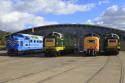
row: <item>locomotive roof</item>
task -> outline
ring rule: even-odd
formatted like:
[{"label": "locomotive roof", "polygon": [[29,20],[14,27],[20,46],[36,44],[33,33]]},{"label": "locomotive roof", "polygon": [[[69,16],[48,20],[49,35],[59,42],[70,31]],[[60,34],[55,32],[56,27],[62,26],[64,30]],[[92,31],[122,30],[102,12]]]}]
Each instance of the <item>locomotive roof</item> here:
[{"label": "locomotive roof", "polygon": [[118,35],[114,33],[109,33],[111,34],[107,34],[105,38],[113,38],[111,37],[119,39],[119,35]]},{"label": "locomotive roof", "polygon": [[23,37],[27,37],[29,39],[41,39],[43,37],[41,36],[40,36],[28,34],[16,33],[17,34],[13,34],[6,37],[12,36]]},{"label": "locomotive roof", "polygon": [[24,36],[25,38],[25,36],[30,38],[33,39],[41,39],[43,37],[41,36],[34,35],[26,34],[21,34]]},{"label": "locomotive roof", "polygon": [[98,34],[94,33],[90,33],[88,34],[83,37],[93,36],[100,37]]},{"label": "locomotive roof", "polygon": [[46,35],[48,36],[52,35],[50,36],[54,35],[52,36],[58,36],[60,38],[64,37],[62,36],[64,35],[58,32],[53,32]]}]

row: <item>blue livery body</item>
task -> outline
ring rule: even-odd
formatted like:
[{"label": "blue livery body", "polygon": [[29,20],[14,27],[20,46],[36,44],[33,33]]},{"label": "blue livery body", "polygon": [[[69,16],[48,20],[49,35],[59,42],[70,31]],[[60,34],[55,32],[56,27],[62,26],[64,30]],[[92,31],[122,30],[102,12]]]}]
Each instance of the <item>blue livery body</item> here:
[{"label": "blue livery body", "polygon": [[7,37],[6,40],[6,47],[8,51],[8,53],[16,53],[28,51],[41,50],[42,53],[43,45],[43,36],[39,36],[26,34],[16,33],[18,34],[13,34]]}]

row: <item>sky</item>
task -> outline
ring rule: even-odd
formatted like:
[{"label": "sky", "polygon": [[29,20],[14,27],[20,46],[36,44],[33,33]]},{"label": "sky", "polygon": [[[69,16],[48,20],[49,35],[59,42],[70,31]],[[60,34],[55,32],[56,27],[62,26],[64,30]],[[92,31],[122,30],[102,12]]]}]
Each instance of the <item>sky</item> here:
[{"label": "sky", "polygon": [[125,30],[125,0],[0,0],[0,30],[12,32],[14,32],[30,28],[40,26],[55,24],[89,24],[96,25],[107,26],[118,29]]}]

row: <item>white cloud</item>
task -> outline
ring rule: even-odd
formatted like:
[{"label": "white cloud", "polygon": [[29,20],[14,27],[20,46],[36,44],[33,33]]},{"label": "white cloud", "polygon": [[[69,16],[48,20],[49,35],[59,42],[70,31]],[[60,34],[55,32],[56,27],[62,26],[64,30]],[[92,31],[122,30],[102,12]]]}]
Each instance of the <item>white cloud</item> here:
[{"label": "white cloud", "polygon": [[95,4],[93,3],[81,5],[74,3],[78,1],[72,0],[67,1],[69,2],[62,0],[0,0],[0,30],[9,31],[13,32],[21,30],[26,28],[26,25],[38,26],[42,25],[53,24],[57,24],[58,22],[53,21],[49,21],[45,20],[45,18],[41,16],[37,16],[35,15],[39,13],[44,14],[42,13],[47,14],[45,13],[50,14],[48,13],[59,15],[66,14],[64,15],[71,14],[72,14],[76,12],[83,12],[91,10],[94,6],[95,8]]},{"label": "white cloud", "polygon": [[99,25],[109,26],[115,28],[125,30],[125,11],[123,10],[125,7],[121,6],[123,7],[119,7],[116,5],[114,5],[108,8],[107,9],[106,11],[102,13],[102,15],[97,17],[93,20],[90,21],[93,23]]},{"label": "white cloud", "polygon": [[94,24],[91,19],[89,19],[84,23],[87,24]]},{"label": "white cloud", "polygon": [[1,26],[0,29],[5,31],[9,31],[14,32],[12,31],[17,31],[25,29],[25,25],[30,24],[31,24],[33,28],[33,26],[38,26],[50,24],[57,24],[57,22],[51,22],[45,21],[45,19],[44,18],[39,16],[34,16],[33,14],[18,12],[19,11],[14,11],[8,14],[5,14],[1,16],[0,17],[1,18],[0,23]]},{"label": "white cloud", "polygon": [[101,0],[97,3],[100,5],[105,4],[109,4],[111,2],[108,0]]},{"label": "white cloud", "polygon": [[[87,11],[93,8],[94,6],[95,8],[95,4],[93,3],[83,5],[79,5],[74,3],[66,3],[65,0],[64,1],[62,0],[17,0],[15,6],[16,10],[19,10],[24,12],[26,11],[32,13],[36,13],[40,12],[45,13],[62,14],[72,14],[76,12],[82,12]],[[70,1],[72,0],[68,0]]]},{"label": "white cloud", "polygon": [[107,7],[106,13],[111,13],[111,14],[118,11],[119,7],[116,5],[114,5],[112,6],[108,8]]}]

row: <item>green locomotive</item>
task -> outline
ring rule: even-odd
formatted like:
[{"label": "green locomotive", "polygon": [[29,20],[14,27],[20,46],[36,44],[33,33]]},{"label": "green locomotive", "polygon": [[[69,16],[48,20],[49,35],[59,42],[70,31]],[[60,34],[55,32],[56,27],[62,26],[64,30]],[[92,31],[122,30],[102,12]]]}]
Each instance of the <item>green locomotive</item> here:
[{"label": "green locomotive", "polygon": [[75,51],[76,49],[76,39],[72,37],[67,35],[67,36],[57,32],[51,32],[53,33],[47,34],[44,38],[44,44],[43,42],[44,46],[44,50],[45,56],[53,56],[62,55],[67,53],[71,53]]},{"label": "green locomotive", "polygon": [[120,39],[118,35],[113,33],[109,33],[111,34],[107,34],[105,37],[104,44],[104,50],[105,54],[111,54],[118,55],[119,54],[120,46]]}]

